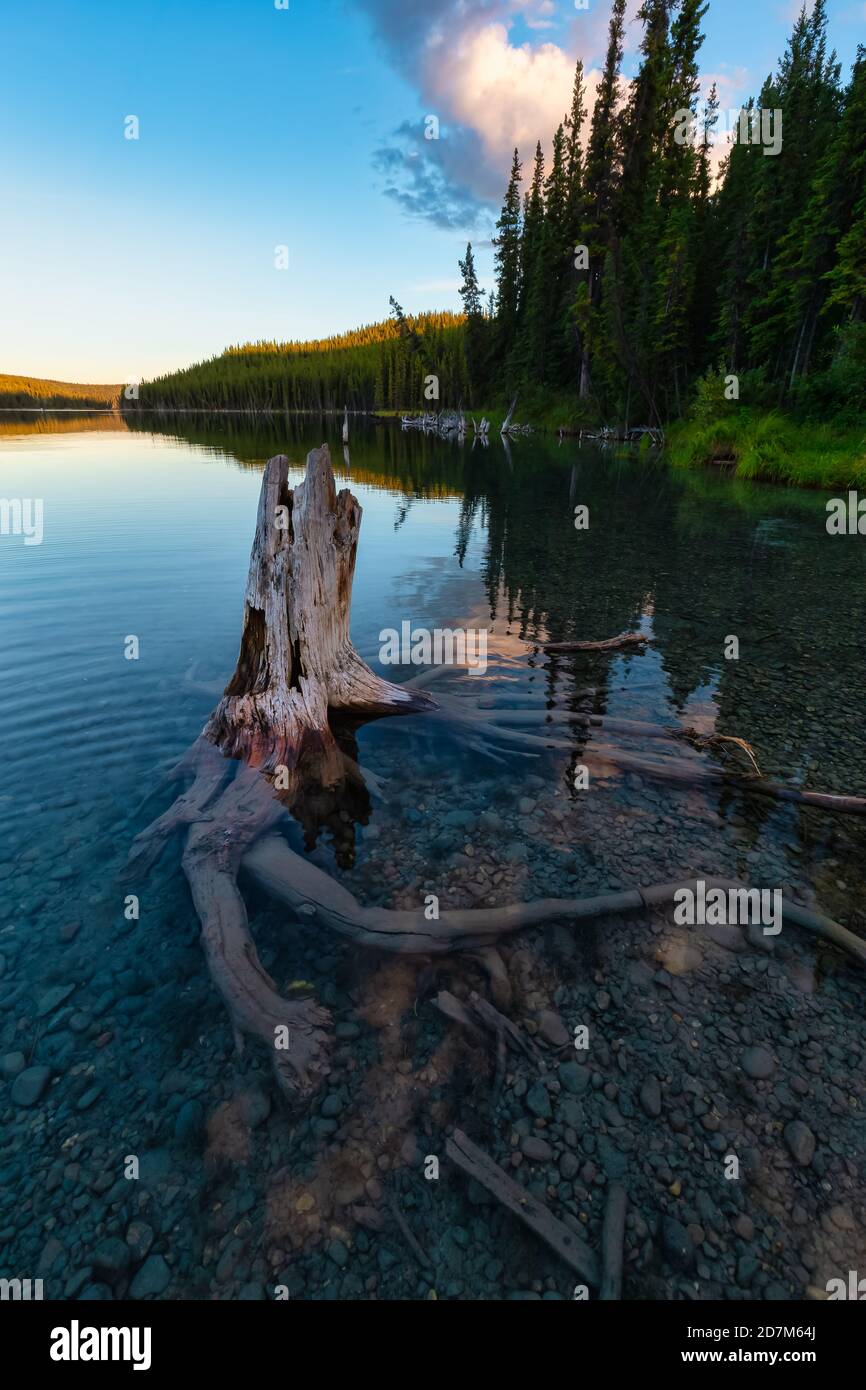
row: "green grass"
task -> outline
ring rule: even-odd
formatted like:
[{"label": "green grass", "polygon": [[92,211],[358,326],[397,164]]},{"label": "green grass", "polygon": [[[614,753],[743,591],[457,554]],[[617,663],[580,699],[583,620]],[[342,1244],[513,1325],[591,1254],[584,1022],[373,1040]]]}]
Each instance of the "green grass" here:
[{"label": "green grass", "polygon": [[866,487],[866,428],[798,421],[776,412],[758,413],[744,409],[735,411],[714,420],[693,419],[674,423],[667,432],[668,457],[675,467],[694,468],[711,465],[727,468],[737,479],[765,481],[794,486],[819,488]]}]

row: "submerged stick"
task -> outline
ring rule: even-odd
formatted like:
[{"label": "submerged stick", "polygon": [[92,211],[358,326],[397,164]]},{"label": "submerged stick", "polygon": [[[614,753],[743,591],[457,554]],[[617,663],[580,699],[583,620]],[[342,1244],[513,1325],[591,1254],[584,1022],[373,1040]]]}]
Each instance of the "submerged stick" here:
[{"label": "submerged stick", "polygon": [[423,1249],[409,1226],[394,1196],[389,1189],[385,1188],[384,1193],[390,1212],[404,1239],[415,1257],[424,1269],[432,1269],[432,1262]]},{"label": "submerged stick", "polygon": [[446,1141],[446,1154],[459,1169],[482,1186],[525,1225],[572,1269],[582,1279],[594,1287],[598,1287],[600,1279],[598,1262],[594,1253],[583,1240],[555,1217],[545,1205],[535,1199],[460,1130],[456,1129]]},{"label": "submerged stick", "polygon": [[603,651],[617,649],[631,645],[641,645],[654,642],[656,637],[643,633],[627,632],[605,640],[595,641],[566,641],[556,642],[528,639],[522,639],[533,645],[542,647],[545,651],[552,652]]},{"label": "submerged stick", "polygon": [[618,1301],[621,1297],[625,1226],[628,1199],[625,1188],[621,1184],[613,1182],[609,1187],[603,1223],[602,1240],[602,1277],[599,1295],[601,1301]]}]

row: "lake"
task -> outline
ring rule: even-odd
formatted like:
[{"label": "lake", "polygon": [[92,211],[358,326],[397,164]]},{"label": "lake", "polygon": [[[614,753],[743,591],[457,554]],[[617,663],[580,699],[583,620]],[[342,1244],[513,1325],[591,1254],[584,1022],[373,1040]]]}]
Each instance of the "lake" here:
[{"label": "lake", "polygon": [[[125,424],[112,417],[0,418],[0,495],[43,502],[42,544],[0,534],[0,831],[1,1277],[43,1278],[47,1298],[571,1299],[580,1279],[445,1157],[445,1136],[458,1126],[595,1250],[610,1183],[628,1187],[625,1298],[797,1298],[863,1262],[866,1189],[866,1027],[857,965],[791,925],[778,935],[683,926],[663,911],[549,923],[506,938],[501,951],[517,1021],[536,1054],[512,1053],[498,1077],[495,1046],[442,1015],[436,994],[488,993],[486,966],[471,956],[389,957],[313,932],[241,878],[263,965],[290,998],[314,997],[334,1014],[332,1072],[310,1107],[291,1110],[254,1046],[236,1056],[227,1015],[208,976],[176,842],[144,882],[130,883],[124,868],[132,837],[171,802],[158,777],[195,740],[237,658],[245,581],[264,460],[286,452],[297,484],[308,449],[329,441],[337,476],[364,508],[352,603],[352,638],[365,660],[392,680],[419,673],[378,663],[384,629],[485,630],[486,671],[449,670],[430,687],[496,710],[576,711],[747,740],[765,778],[819,791],[866,793],[866,541],[826,532],[826,496],[671,470],[664,461],[540,437],[465,447],[357,419],[346,458],[335,419],[174,416]],[[861,817],[833,815],[718,784],[678,784],[626,769],[618,757],[649,756],[693,770],[744,766],[739,754],[622,732],[538,723],[561,746],[467,745],[456,728],[417,715],[353,730],[354,756],[383,786],[286,835],[365,903],[409,909],[435,894],[444,907],[496,906],[543,897],[581,897],[706,875],[777,889],[863,935],[866,930],[866,825]],[[545,654],[539,640],[602,640],[633,629],[653,639],[641,649]],[[589,527],[575,528],[575,508],[588,507]],[[407,1242],[395,1206],[427,1257]]]}]

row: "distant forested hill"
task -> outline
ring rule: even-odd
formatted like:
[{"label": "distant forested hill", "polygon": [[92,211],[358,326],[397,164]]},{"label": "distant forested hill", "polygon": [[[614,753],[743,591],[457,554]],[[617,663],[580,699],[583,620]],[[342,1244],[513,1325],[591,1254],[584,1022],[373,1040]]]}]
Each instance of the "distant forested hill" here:
[{"label": "distant forested hill", "polygon": [[469,404],[469,386],[465,364],[463,316],[447,312],[405,316],[397,304],[393,318],[332,338],[303,342],[262,342],[231,347],[216,357],[173,374],[140,384],[138,401],[123,401],[124,409],[149,408],[300,410],[360,410],[435,407],[436,398],[425,399],[425,379],[435,375],[441,400],[454,405],[461,398]]},{"label": "distant forested hill", "polygon": [[45,379],[0,374],[0,408],[28,408],[41,407],[58,409],[66,407],[79,408],[112,408],[117,406],[122,388],[118,385],[77,384]]}]

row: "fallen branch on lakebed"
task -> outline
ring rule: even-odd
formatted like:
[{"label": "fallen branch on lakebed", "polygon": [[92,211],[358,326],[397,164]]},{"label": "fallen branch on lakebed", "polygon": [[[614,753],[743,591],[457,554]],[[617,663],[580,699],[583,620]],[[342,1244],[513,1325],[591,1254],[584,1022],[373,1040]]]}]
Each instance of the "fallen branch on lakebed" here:
[{"label": "fallen branch on lakebed", "polygon": [[539,639],[521,639],[531,645],[541,647],[546,651],[553,652],[600,651],[614,650],[632,645],[642,645],[655,642],[655,637],[650,634],[627,632],[605,640],[595,641],[546,641]]},{"label": "fallen branch on lakebed", "polygon": [[458,1128],[446,1139],[446,1156],[468,1177],[474,1179],[525,1225],[589,1285],[598,1289],[601,1279],[598,1259],[583,1239],[552,1214],[549,1209],[518,1184],[486,1153],[476,1145]]},{"label": "fallen branch on lakebed", "polygon": [[[330,1014],[311,1000],[285,1000],[259,961],[237,880],[241,868],[296,914],[375,950],[433,955],[456,951],[476,953],[502,999],[508,991],[495,945],[500,936],[559,917],[582,922],[610,914],[640,911],[669,902],[683,883],[665,884],[585,899],[543,899],[499,907],[446,910],[433,922],[418,911],[363,907],[348,890],[272,833],[290,811],[300,819],[324,800],[339,808],[341,795],[366,793],[365,773],[339,748],[331,723],[345,717],[353,726],[370,719],[405,714],[424,716],[433,735],[445,719],[473,746],[492,740],[523,751],[556,747],[574,751],[572,743],[525,731],[520,724],[547,721],[547,710],[483,710],[450,696],[435,700],[412,681],[396,686],[372,672],[349,639],[350,602],[362,509],[347,488],[337,494],[327,446],[308,454],[305,479],[293,491],[288,488],[288,459],[275,456],[265,466],[245,598],[241,645],[235,672],[198,739],[164,781],[189,783],[172,805],[134,839],[127,871],[147,872],[175,832],[187,836],[181,859],[201,926],[201,936],[210,972],[228,1008],[238,1050],[249,1035],[268,1048],[279,1085],[288,1095],[309,1094],[328,1072]],[[783,916],[837,945],[866,965],[866,943],[833,920],[785,902]],[[759,780],[712,769],[702,777],[835,810],[854,800],[770,787]],[[633,771],[695,781],[694,768],[655,763],[606,748],[589,754]],[[586,723],[615,730],[616,722],[589,715]],[[552,717],[563,723],[580,717],[563,710]],[[740,888],[716,878],[707,884]]]}]

